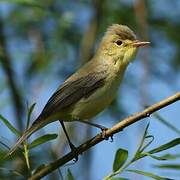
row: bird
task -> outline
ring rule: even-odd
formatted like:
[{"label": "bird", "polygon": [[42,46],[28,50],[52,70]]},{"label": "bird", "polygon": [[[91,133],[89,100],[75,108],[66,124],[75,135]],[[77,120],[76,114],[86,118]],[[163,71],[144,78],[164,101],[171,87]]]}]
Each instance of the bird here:
[{"label": "bird", "polygon": [[78,121],[84,123],[94,126],[101,129],[104,133],[107,128],[101,125],[93,123],[89,120],[98,114],[111,104],[117,95],[118,89],[121,84],[125,71],[130,63],[132,62],[136,55],[138,48],[150,44],[150,42],[146,41],[141,41],[137,39],[135,34],[128,26],[124,25],[117,24],[113,24],[108,27],[94,55],[90,61],[89,61],[73,74],[62,84],[59,87],[50,98],[47,102],[45,106],[40,114],[30,127],[30,128],[25,131],[8,153],[8,156],[12,155],[23,142],[35,132],[50,123],[59,120],[65,133],[70,146],[71,150],[75,150],[75,146],[72,143],[65,128],[64,122]]}]

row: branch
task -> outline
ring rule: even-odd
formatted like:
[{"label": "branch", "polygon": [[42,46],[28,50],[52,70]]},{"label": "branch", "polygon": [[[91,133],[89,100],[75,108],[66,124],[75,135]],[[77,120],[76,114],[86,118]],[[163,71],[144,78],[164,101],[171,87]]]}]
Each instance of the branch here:
[{"label": "branch", "polygon": [[[176,101],[180,100],[180,92],[177,92],[176,94],[165,99],[147,108],[143,111],[135,114],[121,121],[115,125],[111,128],[106,131],[106,136],[109,137],[110,137],[117,133],[121,131],[126,127],[127,127],[132,124],[145,118],[148,117],[153,113],[171,104],[176,102]],[[45,176],[55,170],[61,166],[65,164],[84,152],[92,147],[97,144],[104,140],[104,139],[100,133],[91,139],[87,141],[78,147],[77,148],[76,152],[70,152],[59,159],[49,164],[43,168],[38,172],[28,179],[31,180],[37,180]]]}]

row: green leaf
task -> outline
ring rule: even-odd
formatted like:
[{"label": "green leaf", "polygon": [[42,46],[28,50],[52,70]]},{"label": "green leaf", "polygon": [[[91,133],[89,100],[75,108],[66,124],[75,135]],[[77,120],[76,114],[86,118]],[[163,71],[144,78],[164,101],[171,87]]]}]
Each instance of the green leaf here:
[{"label": "green leaf", "polygon": [[28,129],[30,122],[31,115],[33,111],[36,104],[37,103],[35,103],[31,105],[28,111],[27,118],[26,129]]},{"label": "green leaf", "polygon": [[18,137],[22,134],[9,122],[9,121],[0,114],[0,120],[2,120],[2,122],[6,125],[8,129]]},{"label": "green leaf", "polygon": [[[150,123],[148,123],[146,127],[143,135],[141,141],[137,150],[135,154],[135,158],[137,158],[138,155],[139,157],[140,152],[141,152],[151,144],[154,139],[154,137],[150,135],[146,135],[148,134],[148,130]],[[148,143],[144,145],[145,139],[149,139],[150,137],[151,139]]]},{"label": "green leaf", "polygon": [[141,148],[142,148],[146,137],[149,137],[147,136],[148,130],[150,123],[148,123],[146,127],[142,138],[138,149],[137,152],[139,152]]},{"label": "green leaf", "polygon": [[180,135],[180,130],[178,129],[170,123],[157,113],[153,113],[153,116],[157,119],[162,123],[175,132]]},{"label": "green leaf", "polygon": [[69,168],[67,171],[67,180],[75,180],[75,179],[72,174]]},{"label": "green leaf", "polygon": [[147,152],[146,153],[146,154],[141,153],[137,152],[139,153],[136,153],[134,160],[135,161],[144,157],[148,155],[147,154],[147,153],[152,155],[153,154],[166,150],[171,148],[180,144],[180,138],[177,138],[165,144],[160,146],[157,148],[151,150]]},{"label": "green leaf", "polygon": [[36,147],[51,140],[56,139],[58,135],[56,134],[48,134],[44,135],[36,139],[30,144],[28,146],[29,149],[35,148]]},{"label": "green leaf", "polygon": [[168,153],[161,156],[162,157],[163,157],[168,160],[174,160],[180,158],[180,154],[172,154]]},{"label": "green leaf", "polygon": [[128,157],[128,151],[124,149],[118,149],[116,152],[116,153],[113,165],[113,171],[115,172],[121,168],[126,161]]},{"label": "green leaf", "polygon": [[152,154],[160,152],[171,148],[176,146],[180,144],[180,138],[177,138],[165,144],[160,146],[160,147],[153,149],[149,151],[147,152],[151,154]]},{"label": "green leaf", "polygon": [[138,151],[143,152],[154,140],[154,136],[150,135],[149,135],[145,137],[144,142],[146,138],[147,139],[150,139],[148,143],[147,141],[146,144],[142,145],[141,149]]},{"label": "green leaf", "polygon": [[[138,148],[137,149],[133,159],[133,161],[135,161],[143,157],[146,156],[146,155],[143,156],[142,153],[153,141],[154,140],[154,136],[150,135],[146,135],[148,134],[148,130],[150,123],[148,123],[146,127],[140,143]],[[145,140],[147,140],[147,139],[150,141],[145,143]]]},{"label": "green leaf", "polygon": [[151,154],[147,152],[142,152],[141,155],[144,156],[149,156],[154,159],[159,160],[168,160],[163,156],[156,156]]},{"label": "green leaf", "polygon": [[180,164],[161,164],[159,165],[154,165],[154,167],[164,169],[178,170],[180,170]]},{"label": "green leaf", "polygon": [[138,170],[129,169],[125,171],[131,172],[142,175],[144,175],[144,176],[152,178],[156,180],[168,180],[166,179],[171,180],[169,178],[161,177],[152,173],[139,170]]}]

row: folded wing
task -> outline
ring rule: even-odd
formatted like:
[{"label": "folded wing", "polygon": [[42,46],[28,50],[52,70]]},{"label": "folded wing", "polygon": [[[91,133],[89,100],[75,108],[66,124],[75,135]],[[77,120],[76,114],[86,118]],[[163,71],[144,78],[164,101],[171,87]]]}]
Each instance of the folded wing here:
[{"label": "folded wing", "polygon": [[54,93],[45,106],[40,116],[43,117],[47,117],[61,109],[66,108],[71,105],[75,103],[82,98],[86,98],[90,96],[95,90],[103,86],[105,81],[105,73],[101,72],[97,72],[99,73],[90,73],[87,75],[74,80],[75,81],[71,80],[67,81],[59,87],[57,91]]}]

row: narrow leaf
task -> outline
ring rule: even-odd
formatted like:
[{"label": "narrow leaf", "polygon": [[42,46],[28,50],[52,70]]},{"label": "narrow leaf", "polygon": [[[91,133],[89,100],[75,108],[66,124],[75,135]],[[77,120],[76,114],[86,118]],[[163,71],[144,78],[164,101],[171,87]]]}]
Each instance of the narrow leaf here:
[{"label": "narrow leaf", "polygon": [[[137,156],[140,154],[141,151],[143,151],[144,148],[148,147],[147,146],[143,148],[143,145],[146,138],[149,138],[149,136],[147,134],[148,133],[148,128],[149,128],[149,122],[146,127],[140,143],[137,149],[135,154],[135,159],[137,159]],[[143,148],[143,149],[142,148]]]},{"label": "narrow leaf", "polygon": [[150,123],[148,123],[146,127],[142,138],[138,149],[137,152],[140,151],[140,150],[142,147],[144,143],[145,139],[147,136],[148,130]]},{"label": "narrow leaf", "polygon": [[[180,144],[180,138],[177,138],[163,145],[161,145],[161,146],[151,150],[146,153],[153,155],[151,154],[153,154],[166,150],[171,148]],[[140,153],[136,153],[134,160],[135,161],[142,158],[146,156],[147,154]]]},{"label": "narrow leaf", "polygon": [[160,152],[171,148],[180,144],[180,138],[177,138],[165,144],[160,146],[160,147],[153,149],[147,152],[151,154],[152,154]]},{"label": "narrow leaf", "polygon": [[48,134],[44,135],[36,139],[30,144],[28,146],[29,149],[35,148],[36,147],[51,140],[56,139],[58,135],[56,134]]},{"label": "narrow leaf", "polygon": [[159,176],[152,173],[139,170],[128,169],[127,171],[130,172],[136,173],[137,174],[144,175],[144,176],[152,178],[156,180],[168,180],[166,179],[170,180],[171,180],[171,179]]},{"label": "narrow leaf", "polygon": [[144,152],[140,153],[144,156],[145,154],[145,156],[149,156],[154,159],[159,160],[168,160],[163,156],[156,156],[151,154],[147,152]]},{"label": "narrow leaf", "polygon": [[6,125],[8,129],[18,137],[22,134],[9,122],[9,121],[0,114],[0,120],[2,120],[2,122]]},{"label": "narrow leaf", "polygon": [[180,164],[161,164],[159,165],[154,165],[154,167],[164,169],[178,170],[180,170]]},{"label": "narrow leaf", "polygon": [[34,104],[32,104],[28,110],[27,118],[26,129],[28,129],[30,122],[31,115],[33,111],[36,104],[35,102]]},{"label": "narrow leaf", "polygon": [[168,154],[164,154],[164,155],[160,157],[163,157],[168,160],[174,160],[180,158],[180,154],[174,154],[166,153]]},{"label": "narrow leaf", "polygon": [[146,138],[147,140],[148,138],[149,142],[145,142],[147,143],[143,145],[139,151],[142,152],[154,141],[154,136],[150,135],[149,135],[145,137],[144,142]]},{"label": "narrow leaf", "polygon": [[124,164],[126,161],[128,157],[128,151],[124,149],[118,149],[116,152],[116,153],[113,165],[113,171],[115,172],[121,168]]},{"label": "narrow leaf", "polygon": [[67,180],[75,180],[75,179],[72,174],[69,168],[67,171]]},{"label": "narrow leaf", "polygon": [[[140,143],[139,146],[136,151],[134,156],[133,161],[135,161],[141,158],[142,156],[141,152],[143,151],[153,142],[154,138],[152,135],[146,135],[148,134],[148,130],[150,123],[148,123],[146,127]],[[150,139],[151,140],[144,145],[144,143],[146,139]]]}]

